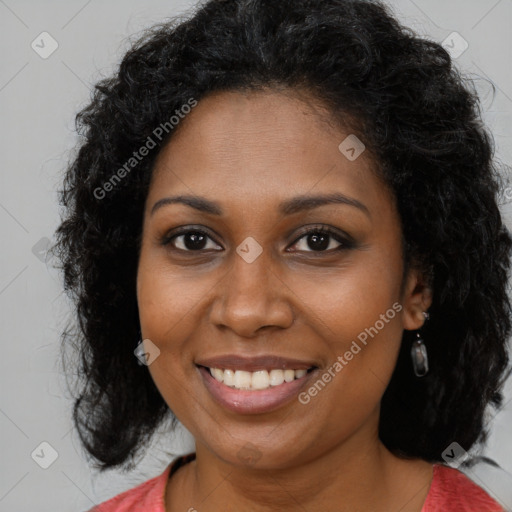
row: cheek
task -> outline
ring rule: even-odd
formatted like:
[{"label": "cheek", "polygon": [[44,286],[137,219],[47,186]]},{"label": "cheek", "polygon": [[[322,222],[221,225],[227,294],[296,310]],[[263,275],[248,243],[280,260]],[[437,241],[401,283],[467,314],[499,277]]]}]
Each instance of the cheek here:
[{"label": "cheek", "polygon": [[[322,352],[327,355],[326,363],[331,375],[325,377],[331,381],[332,390],[337,394],[339,402],[351,407],[376,407],[390,379],[396,364],[403,331],[402,313],[403,307],[400,301],[401,267],[399,262],[382,258],[360,266],[356,269],[339,273],[338,277],[323,280],[319,283],[303,282],[300,298],[309,317],[315,323],[319,341],[322,345]],[[295,290],[299,283],[295,282]]]},{"label": "cheek", "polygon": [[163,343],[169,338],[167,334],[173,329],[182,330],[186,323],[182,321],[188,316],[196,314],[209,289],[213,285],[211,277],[191,277],[193,270],[188,275],[186,270],[174,270],[165,262],[165,258],[146,256],[143,250],[140,260],[137,279],[137,298],[142,331],[143,335],[158,342]]},{"label": "cheek", "polygon": [[137,278],[137,296],[140,322],[143,339],[149,339],[158,347],[159,355],[147,368],[161,395],[171,410],[176,414],[181,415],[188,409],[193,409],[194,398],[186,384],[189,372],[195,370],[191,364],[191,354],[187,352],[187,341],[189,334],[194,328],[194,318],[192,313],[201,295],[184,285],[183,281],[177,273],[171,273],[162,263],[148,257],[142,251]]},{"label": "cheek", "polygon": [[205,305],[208,295],[208,291],[215,287],[215,281],[211,274],[199,276],[196,270],[173,270],[162,255],[155,255],[143,250],[140,259],[137,280],[137,296],[142,336],[151,340],[158,348],[160,352],[158,357],[148,368],[156,386],[171,409],[176,412],[181,412],[191,406],[194,398],[186,384],[194,375],[195,371],[193,347],[190,341],[192,335],[200,328],[200,324],[206,314]]},{"label": "cheek", "polygon": [[[333,425],[334,438],[345,438],[364,424],[378,410],[380,402],[394,370],[400,346],[402,334],[401,304],[397,301],[393,302],[389,293],[372,293],[370,301],[353,300],[350,295],[339,292],[337,303],[332,302],[323,306],[321,311],[316,312],[324,323],[317,322],[322,353],[327,355],[325,368],[300,397],[300,403],[304,405],[304,411],[314,411],[310,416],[316,418],[310,428],[314,432],[317,425]],[[327,435],[323,441],[327,445],[334,440]]]},{"label": "cheek", "polygon": [[[401,267],[399,261],[388,258],[378,257],[368,254],[349,262],[346,267],[339,270],[300,276],[289,274],[286,285],[291,289],[302,314],[323,329],[322,335],[331,340],[340,340],[340,349],[348,339],[354,339],[377,322],[377,331],[387,331],[394,330],[395,335],[400,332],[401,327],[395,318],[402,308],[400,302]],[[386,317],[381,320],[382,314]],[[390,327],[392,322],[395,327]]]}]

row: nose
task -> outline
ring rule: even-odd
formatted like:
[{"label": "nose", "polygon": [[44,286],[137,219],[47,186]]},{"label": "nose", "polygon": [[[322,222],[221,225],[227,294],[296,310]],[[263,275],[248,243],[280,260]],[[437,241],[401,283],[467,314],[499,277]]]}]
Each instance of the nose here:
[{"label": "nose", "polygon": [[233,261],[229,270],[215,289],[215,296],[210,315],[210,321],[218,327],[230,329],[239,336],[250,338],[260,334],[261,330],[282,329],[290,327],[293,323],[294,317],[290,299],[294,294],[279,277],[279,271],[264,251],[254,262],[249,263],[237,254],[233,254]]}]

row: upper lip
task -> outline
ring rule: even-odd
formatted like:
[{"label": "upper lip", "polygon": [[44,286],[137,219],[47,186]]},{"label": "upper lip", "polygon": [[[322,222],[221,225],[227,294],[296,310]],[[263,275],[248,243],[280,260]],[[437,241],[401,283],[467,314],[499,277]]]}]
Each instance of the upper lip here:
[{"label": "upper lip", "polygon": [[274,369],[308,369],[316,366],[314,362],[272,355],[265,355],[250,357],[241,356],[233,354],[226,354],[213,357],[196,360],[197,365],[211,368],[230,369],[234,370],[251,371]]}]

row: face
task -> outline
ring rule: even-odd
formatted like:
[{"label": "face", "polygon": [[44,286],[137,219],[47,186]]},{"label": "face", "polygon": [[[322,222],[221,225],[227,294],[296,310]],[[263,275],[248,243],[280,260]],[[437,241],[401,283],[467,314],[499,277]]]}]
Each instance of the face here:
[{"label": "face", "polygon": [[142,243],[137,280],[137,292],[142,335],[161,351],[148,368],[167,405],[201,445],[224,461],[239,466],[257,461],[260,467],[283,468],[328,453],[349,441],[376,442],[380,400],[394,370],[403,330],[420,328],[429,298],[419,274],[411,269],[401,290],[403,269],[400,221],[392,195],[373,172],[374,163],[366,150],[354,160],[355,153],[338,149],[351,132],[326,123],[326,112],[315,101],[280,92],[221,92],[201,100],[158,156],[145,205]]}]

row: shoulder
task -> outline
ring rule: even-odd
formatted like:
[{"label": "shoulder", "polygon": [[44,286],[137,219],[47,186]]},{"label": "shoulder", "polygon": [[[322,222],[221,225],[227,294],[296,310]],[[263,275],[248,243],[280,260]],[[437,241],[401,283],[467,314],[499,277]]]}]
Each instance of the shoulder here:
[{"label": "shoulder", "polygon": [[504,510],[490,495],[461,472],[459,470],[446,466],[435,464],[433,471],[433,480],[425,503],[422,512],[443,512],[447,510],[455,512],[504,512]]},{"label": "shoulder", "polygon": [[164,503],[164,497],[166,484],[171,466],[170,464],[161,474],[100,504],[96,506],[88,512],[165,512]]}]

